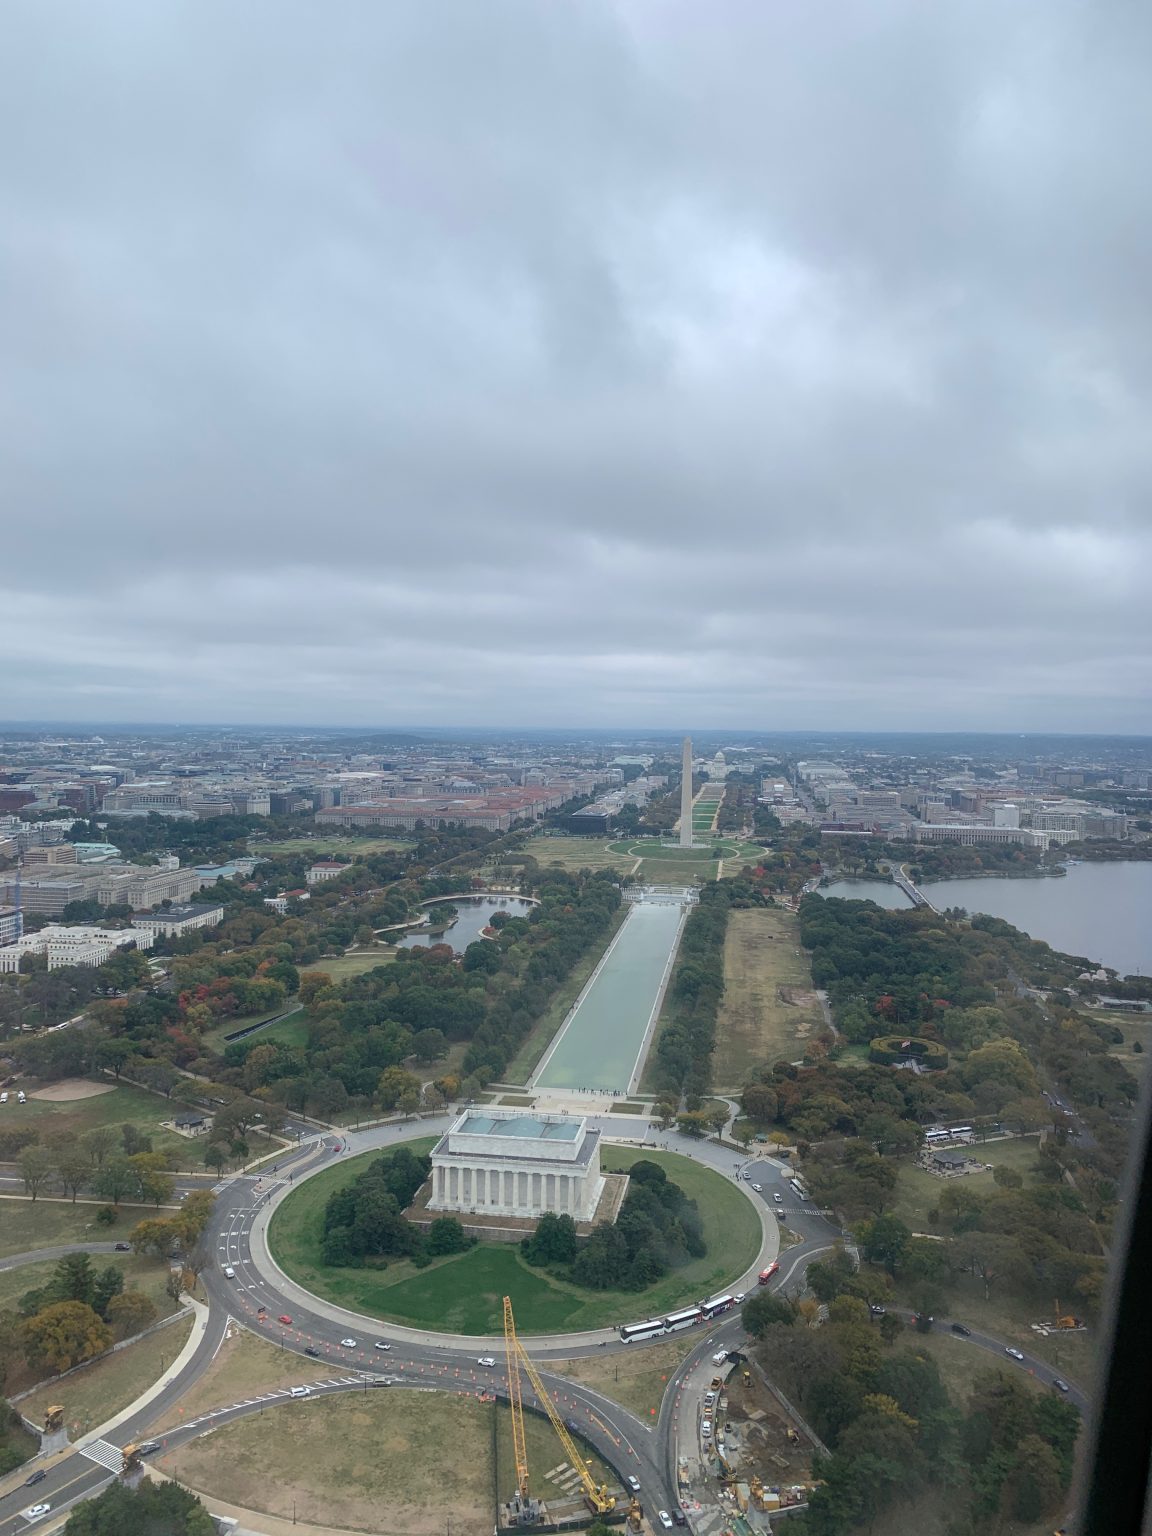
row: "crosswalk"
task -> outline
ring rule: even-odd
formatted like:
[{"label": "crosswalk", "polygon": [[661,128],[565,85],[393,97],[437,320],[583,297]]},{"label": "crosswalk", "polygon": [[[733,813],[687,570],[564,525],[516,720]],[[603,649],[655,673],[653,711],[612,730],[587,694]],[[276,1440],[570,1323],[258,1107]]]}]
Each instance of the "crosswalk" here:
[{"label": "crosswalk", "polygon": [[123,1466],[123,1454],[121,1450],[106,1440],[100,1439],[82,1449],[81,1454],[87,1458],[115,1473],[119,1473]]}]

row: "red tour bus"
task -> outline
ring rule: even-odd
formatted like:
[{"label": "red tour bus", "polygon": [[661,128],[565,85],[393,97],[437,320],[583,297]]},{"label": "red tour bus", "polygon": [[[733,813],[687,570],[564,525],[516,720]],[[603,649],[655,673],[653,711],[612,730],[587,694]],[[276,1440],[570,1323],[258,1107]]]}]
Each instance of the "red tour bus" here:
[{"label": "red tour bus", "polygon": [[758,1275],[758,1283],[765,1286],[778,1271],[780,1266],[778,1262],[774,1261]]}]

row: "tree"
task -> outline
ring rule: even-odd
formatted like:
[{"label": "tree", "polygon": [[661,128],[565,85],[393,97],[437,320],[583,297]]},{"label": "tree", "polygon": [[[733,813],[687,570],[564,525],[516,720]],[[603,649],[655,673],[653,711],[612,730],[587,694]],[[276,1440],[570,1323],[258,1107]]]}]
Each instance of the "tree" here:
[{"label": "tree", "polygon": [[864,1256],[871,1262],[880,1264],[893,1274],[899,1265],[912,1234],[910,1228],[898,1218],[890,1214],[881,1214],[871,1221],[860,1224],[858,1232]]},{"label": "tree", "polygon": [[718,1105],[707,1112],[707,1120],[719,1141],[730,1117],[730,1111],[726,1105]]},{"label": "tree", "polygon": [[173,1179],[167,1169],[167,1161],[163,1154],[141,1151],[128,1159],[130,1166],[137,1183],[140,1200],[149,1201],[157,1206],[171,1201],[174,1189]]},{"label": "tree", "polygon": [[165,1283],[165,1292],[175,1304],[179,1304],[185,1289],[183,1269],[175,1268],[170,1271]]},{"label": "tree", "polygon": [[131,1241],[134,1252],[163,1257],[169,1255],[173,1250],[178,1238],[175,1222],[167,1219],[155,1218],[139,1222],[133,1229],[131,1235]]},{"label": "tree", "polygon": [[412,1042],[413,1053],[419,1062],[427,1064],[440,1059],[446,1052],[446,1037],[441,1029],[429,1028],[418,1031],[414,1036]]},{"label": "tree", "polygon": [[199,1499],[178,1484],[170,1482],[157,1484],[145,1477],[134,1490],[115,1480],[96,1498],[81,1503],[70,1514],[62,1536],[126,1536],[127,1532],[154,1533],[158,1536],[212,1536],[217,1527]]},{"label": "tree", "polygon": [[53,1170],[53,1161],[48,1149],[36,1142],[23,1148],[19,1156],[18,1165],[26,1192],[34,1202]]},{"label": "tree", "polygon": [[110,1298],[105,1316],[107,1322],[120,1340],[133,1336],[148,1327],[156,1318],[157,1310],[150,1297],[138,1290],[127,1290]]},{"label": "tree", "polygon": [[472,1243],[457,1217],[451,1216],[441,1216],[432,1221],[427,1238],[427,1253],[433,1257],[465,1251]]},{"label": "tree", "polygon": [[86,1133],[81,1139],[81,1145],[87,1154],[93,1166],[102,1167],[106,1158],[117,1144],[118,1138],[116,1131],[111,1126],[98,1126]]},{"label": "tree", "polygon": [[98,1170],[93,1180],[93,1191],[103,1200],[110,1201],[116,1206],[137,1187],[137,1176],[127,1158],[118,1157],[107,1160]]},{"label": "tree", "polygon": [[413,1090],[418,1096],[420,1087],[419,1080],[412,1074],[397,1066],[390,1066],[383,1071],[377,1084],[377,1097],[382,1109],[394,1109],[404,1094]]},{"label": "tree", "polygon": [[745,1329],[753,1338],[762,1339],[773,1324],[794,1324],[797,1316],[795,1309],[786,1299],[764,1288],[756,1292],[743,1306],[742,1317]]},{"label": "tree", "polygon": [[56,1175],[64,1192],[70,1195],[74,1204],[80,1187],[84,1187],[88,1180],[91,1170],[91,1163],[80,1144],[73,1143],[60,1148],[54,1155],[54,1163]]},{"label": "tree", "polygon": [[91,1307],[78,1301],[66,1301],[50,1305],[23,1324],[22,1335],[25,1350],[31,1361],[49,1366],[56,1374],[106,1351],[113,1343],[111,1331]]},{"label": "tree", "polygon": [[418,1089],[409,1087],[399,1095],[398,1107],[405,1118],[410,1117],[416,1113],[420,1106],[420,1094]]},{"label": "tree", "polygon": [[114,1298],[118,1297],[124,1290],[124,1278],[123,1271],[114,1265],[109,1265],[97,1273],[94,1278],[91,1303],[95,1311],[103,1318],[107,1319],[109,1306]]},{"label": "tree", "polygon": [[535,1232],[523,1241],[521,1246],[525,1259],[530,1263],[539,1265],[570,1264],[575,1260],[578,1246],[575,1224],[571,1215],[546,1212],[541,1216]]},{"label": "tree", "polygon": [[205,1148],[203,1159],[206,1166],[213,1168],[220,1174],[226,1166],[230,1154],[228,1147],[216,1141],[211,1141]]}]

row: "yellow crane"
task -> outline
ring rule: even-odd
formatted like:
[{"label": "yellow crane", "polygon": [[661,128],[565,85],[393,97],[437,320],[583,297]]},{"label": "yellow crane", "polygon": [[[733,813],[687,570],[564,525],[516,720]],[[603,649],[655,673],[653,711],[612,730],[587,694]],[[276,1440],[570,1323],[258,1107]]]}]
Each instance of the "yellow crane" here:
[{"label": "yellow crane", "polygon": [[583,1488],[584,1498],[592,1512],[598,1515],[613,1511],[616,1501],[603,1484],[598,1484],[552,1401],[533,1363],[517,1337],[511,1299],[503,1297],[504,1332],[507,1362],[509,1395],[513,1425],[513,1441],[517,1483],[517,1501],[523,1508],[529,1505],[529,1475],[524,1427],[520,1367],[527,1373],[539,1403],[544,1409]]}]

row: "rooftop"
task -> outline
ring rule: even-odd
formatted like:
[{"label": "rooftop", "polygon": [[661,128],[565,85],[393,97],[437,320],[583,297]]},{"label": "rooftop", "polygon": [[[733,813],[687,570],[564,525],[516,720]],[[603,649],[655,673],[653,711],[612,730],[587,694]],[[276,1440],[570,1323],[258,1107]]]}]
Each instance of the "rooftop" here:
[{"label": "rooftop", "polygon": [[464,1121],[454,1128],[457,1134],[486,1135],[503,1137],[573,1142],[582,1134],[584,1128],[581,1120],[559,1121],[531,1115],[519,1115],[507,1117],[498,1117],[482,1113],[468,1113]]}]

